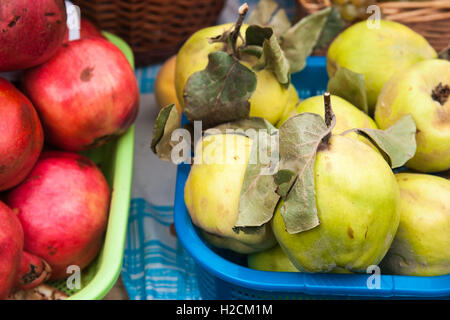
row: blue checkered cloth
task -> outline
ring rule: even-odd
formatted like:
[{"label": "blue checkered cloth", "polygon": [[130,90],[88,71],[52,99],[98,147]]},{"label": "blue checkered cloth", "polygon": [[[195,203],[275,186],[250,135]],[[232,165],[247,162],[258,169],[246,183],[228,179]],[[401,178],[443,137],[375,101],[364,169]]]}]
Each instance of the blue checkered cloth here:
[{"label": "blue checkered cloth", "polygon": [[[194,263],[173,235],[173,206],[155,206],[141,197],[131,200],[130,215],[128,229],[128,236],[126,246],[122,276],[124,282],[130,298],[139,300],[144,299],[201,299],[194,272]],[[155,230],[160,230],[156,234]]]},{"label": "blue checkered cloth", "polygon": [[[159,109],[156,104],[154,97],[154,80],[161,65],[153,65],[148,67],[135,70],[141,94],[141,102],[140,111],[136,124],[135,152],[133,186],[127,237],[122,272],[122,278],[130,298],[134,300],[165,299],[202,299],[195,274],[195,265],[193,261],[182,247],[175,235],[173,224],[173,207],[176,170],[175,165],[161,161],[152,153],[149,147],[154,123]],[[241,3],[248,2],[251,11],[258,1],[254,0],[241,1],[237,0],[228,0],[220,17],[218,23],[230,22],[235,20],[237,9]],[[295,13],[294,0],[278,0],[279,4],[285,8],[290,17]]]}]

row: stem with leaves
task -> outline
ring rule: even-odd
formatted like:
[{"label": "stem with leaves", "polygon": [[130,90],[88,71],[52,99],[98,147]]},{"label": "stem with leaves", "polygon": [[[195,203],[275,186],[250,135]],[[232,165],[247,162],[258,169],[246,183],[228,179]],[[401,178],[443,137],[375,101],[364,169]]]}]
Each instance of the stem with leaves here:
[{"label": "stem with leaves", "polygon": [[234,56],[238,59],[240,58],[239,55],[239,50],[237,50],[237,39],[239,38],[240,34],[240,30],[244,21],[246,15],[248,11],[248,7],[247,3],[245,3],[239,7],[239,12],[238,10],[239,15],[234,27],[233,31],[230,34],[230,39],[231,47],[233,55]]}]

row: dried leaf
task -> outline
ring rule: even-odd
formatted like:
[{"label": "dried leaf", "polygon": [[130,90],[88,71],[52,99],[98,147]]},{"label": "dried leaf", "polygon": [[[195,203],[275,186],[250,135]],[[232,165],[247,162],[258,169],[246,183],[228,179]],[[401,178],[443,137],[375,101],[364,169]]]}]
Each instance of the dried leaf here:
[{"label": "dried leaf", "polygon": [[263,45],[263,49],[262,54],[258,63],[255,69],[266,69],[272,71],[275,75],[278,81],[283,85],[288,86],[290,82],[290,66],[289,62],[286,58],[282,49],[281,48],[275,35],[273,35],[268,39],[264,40]]},{"label": "dried leaf", "polygon": [[[279,197],[275,192],[276,186],[268,169],[274,165],[273,162],[267,163],[261,161],[259,150],[268,154],[272,153],[272,146],[273,142],[277,143],[277,139],[271,141],[269,138],[273,138],[277,133],[277,129],[266,120],[262,118],[252,117],[253,118],[243,119],[214,127],[224,132],[228,130],[237,130],[246,135],[253,140],[252,147],[244,178],[240,199],[238,219],[235,226],[237,230],[248,230],[248,227],[255,227],[260,226],[267,222],[272,218],[275,207],[278,201]],[[264,136],[260,134],[263,129],[267,134],[267,140],[264,141]],[[261,145],[261,137],[266,144]],[[276,155],[276,162],[278,162],[278,156]]]},{"label": "dried leaf", "polygon": [[414,120],[410,114],[404,116],[393,125],[385,130],[369,129],[354,129],[344,132],[343,134],[350,131],[354,131],[370,140],[385,156],[392,168],[398,168],[402,166],[410,159],[414,156],[417,147],[415,138],[416,130],[416,126]]},{"label": "dried leaf", "polygon": [[273,216],[274,211],[279,200],[279,196],[276,192],[277,187],[272,176],[263,173],[271,165],[262,166],[254,164],[255,165],[249,165],[246,170],[242,192],[240,197],[238,219],[236,223],[236,227],[260,226],[270,221]]},{"label": "dried leaf", "polygon": [[274,176],[274,180],[278,187],[276,191],[281,197],[286,197],[286,196],[289,191],[292,184],[293,178],[294,180],[296,176],[296,172],[286,169],[282,169],[277,172]]},{"label": "dried leaf", "polygon": [[157,154],[160,159],[168,161],[170,160],[171,152],[173,146],[171,142],[171,136],[172,132],[180,126],[181,121],[181,117],[174,103],[170,105],[165,107],[160,111],[156,120],[155,125],[153,129],[153,136],[151,144],[151,148],[154,153]]},{"label": "dried leaf", "polygon": [[240,53],[243,53],[255,56],[255,57],[260,58],[262,54],[263,50],[262,51],[262,46],[251,45],[249,46],[244,46],[239,48]]},{"label": "dried leaf", "polygon": [[267,25],[275,11],[277,10],[278,6],[277,2],[273,0],[263,0],[259,1],[255,9],[252,11],[247,20],[247,24],[257,24],[261,26]]},{"label": "dried leaf", "polygon": [[308,16],[302,19],[288,30],[280,37],[281,47],[283,49],[285,56],[288,60],[290,65],[290,73],[300,72],[306,65],[306,59],[312,52],[318,41],[324,27],[331,12],[331,8],[327,8],[316,13]]},{"label": "dried leaf", "polygon": [[[238,130],[236,133],[246,134],[253,142],[244,178],[239,204],[239,208],[238,219],[235,226],[237,230],[248,230],[248,227],[258,227],[269,221],[272,217],[279,198],[275,191],[276,187],[271,173],[278,162],[278,154],[273,152],[277,152],[277,143],[278,139],[276,137],[278,130],[265,119],[256,117],[246,119],[242,119],[214,127],[223,132],[230,130]],[[273,161],[268,161],[260,156],[263,154],[271,155]]]},{"label": "dried leaf", "polygon": [[[240,50],[257,56],[259,59],[258,63],[254,66],[254,70],[266,69],[272,71],[275,75],[280,83],[285,85],[289,85],[290,79],[290,72],[289,74],[290,67],[289,63],[285,57],[277,39],[271,28],[266,28],[255,25],[250,25],[246,31],[246,45]],[[262,46],[261,50],[244,51],[249,46],[252,48]]]},{"label": "dried leaf", "polygon": [[204,128],[212,127],[219,124],[248,117],[249,113],[250,104],[249,100],[256,88],[257,79],[255,73],[240,63],[237,59],[222,51],[216,51],[209,54],[208,58],[209,62],[207,66],[204,70],[197,72],[190,76],[185,86],[184,93],[185,108],[184,112],[189,120],[202,120]]},{"label": "dried leaf", "polygon": [[247,24],[256,25],[263,27],[271,27],[276,35],[280,35],[287,31],[290,28],[291,24],[284,9],[279,8],[279,6],[276,1],[272,0],[260,0],[255,9],[251,13],[247,21]]},{"label": "dried leaf", "polygon": [[273,126],[269,130],[260,128],[253,137],[250,137],[253,142],[248,164],[245,172],[244,179],[239,202],[239,207],[238,218],[235,227],[256,227],[261,226],[271,220],[280,196],[276,192],[277,186],[273,178],[273,173],[275,172],[279,160],[278,155],[278,132]]},{"label": "dried leaf", "polygon": [[279,187],[278,192],[284,197],[284,203],[280,210],[288,232],[292,234],[308,230],[314,228],[320,223],[318,218],[315,195],[314,167],[316,155],[318,148],[323,141],[331,132],[335,124],[335,119],[334,115],[328,128],[321,116],[311,113],[304,113],[295,116],[287,120],[279,129],[279,134],[280,170],[275,176],[275,180]]},{"label": "dried leaf", "polygon": [[275,36],[279,36],[286,32],[291,26],[292,25],[284,9],[279,9],[272,17],[271,22],[267,25],[269,26],[273,29]]},{"label": "dried leaf", "polygon": [[315,48],[322,48],[328,46],[331,42],[337,35],[341,31],[345,28],[346,22],[342,19],[340,14],[338,10],[334,7],[332,7],[330,14],[323,29]]},{"label": "dried leaf", "polygon": [[361,110],[367,114],[369,110],[367,99],[367,94],[366,92],[364,75],[352,71],[343,67],[340,67],[329,81],[328,84],[327,91],[335,95],[339,96],[348,101]]},{"label": "dried leaf", "polygon": [[245,42],[246,46],[253,46],[253,45],[262,47],[264,42],[264,40],[269,39],[273,34],[273,30],[270,28],[265,27],[261,27],[257,25],[250,25],[246,30],[245,38]]}]

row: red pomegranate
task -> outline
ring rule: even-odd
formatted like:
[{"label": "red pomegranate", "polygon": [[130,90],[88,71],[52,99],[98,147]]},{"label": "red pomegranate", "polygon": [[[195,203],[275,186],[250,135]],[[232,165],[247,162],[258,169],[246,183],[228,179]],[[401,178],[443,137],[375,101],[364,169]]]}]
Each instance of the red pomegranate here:
[{"label": "red pomegranate", "polygon": [[73,153],[63,152],[43,152],[37,163],[25,181],[6,195],[6,202],[16,212],[24,231],[24,250],[44,259],[52,267],[52,274],[51,279],[61,279],[67,276],[67,267],[73,265],[83,268],[89,264],[96,256],[103,243],[103,237],[107,222],[110,194],[108,185],[102,173],[89,158]]},{"label": "red pomegranate", "polygon": [[47,262],[40,258],[24,251],[22,253],[21,262],[18,270],[17,279],[15,283],[14,290],[26,290],[34,288],[50,278],[51,274],[51,267]]},{"label": "red pomegranate", "polygon": [[16,0],[12,1],[0,0],[0,37],[1,41],[0,52],[0,72],[5,71],[21,70],[41,64],[47,61],[56,53],[64,39],[67,27],[66,22],[67,18],[66,13],[65,4],[63,0]]},{"label": "red pomegranate", "polygon": [[[80,24],[80,39],[92,37],[98,37],[106,39],[104,35],[101,32],[93,23],[86,19],[82,18],[81,17]],[[68,42],[69,40],[69,30],[67,30],[64,42]]]},{"label": "red pomegranate", "polygon": [[0,77],[0,192],[13,187],[20,183],[28,174],[36,162],[42,149],[44,140],[42,127],[36,111],[30,101],[18,90],[9,82]]},{"label": "red pomegranate", "polygon": [[131,125],[137,116],[139,100],[139,94],[136,79],[133,71],[124,54],[113,44],[106,40],[99,38],[86,38],[66,43],[51,60],[42,65],[25,71],[23,84],[27,95],[31,100],[37,109],[42,121],[47,141],[57,147],[69,151],[79,151],[97,147],[103,144],[113,137],[124,133]]},{"label": "red pomegranate", "polygon": [[14,285],[15,285],[17,273],[20,265],[24,238],[21,225],[14,212],[7,206],[4,203],[0,202],[0,300],[6,299]]}]

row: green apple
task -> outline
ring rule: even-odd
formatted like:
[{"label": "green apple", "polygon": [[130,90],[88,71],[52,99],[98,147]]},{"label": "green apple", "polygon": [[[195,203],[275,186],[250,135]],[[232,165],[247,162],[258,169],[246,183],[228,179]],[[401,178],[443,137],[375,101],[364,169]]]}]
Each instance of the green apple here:
[{"label": "green apple", "polygon": [[438,53],[430,46],[424,37],[412,30],[406,26],[396,22],[384,20],[380,20],[380,26],[377,28],[364,21],[355,24],[343,31],[332,43],[329,48],[327,55],[327,70],[330,77],[334,75],[338,67],[344,67],[354,72],[364,74],[368,102],[370,113],[373,113],[377,100],[379,94],[384,84],[393,75],[406,68],[422,60],[436,58]]},{"label": "green apple", "polygon": [[327,148],[319,149],[314,166],[316,201],[317,211],[320,224],[315,228],[295,234],[288,233],[280,211],[283,201],[279,204],[272,221],[272,226],[276,239],[294,265],[301,271],[312,272],[331,272],[343,269],[354,272],[366,272],[367,267],[378,264],[387,252],[395,235],[399,222],[399,214],[398,210],[399,192],[395,177],[390,167],[380,154],[364,143],[359,140],[339,135],[332,135]]},{"label": "green apple", "polygon": [[200,228],[206,241],[215,246],[225,248],[243,253],[250,253],[268,249],[276,244],[270,225],[266,224],[260,227],[254,228],[249,232],[234,230],[237,220],[240,195],[252,144],[252,140],[245,136],[232,134],[219,134],[204,137],[202,143],[197,144],[194,162],[186,182],[184,195],[185,203],[194,224]]},{"label": "green apple", "polygon": [[[183,110],[184,106],[183,90],[188,79],[193,73],[205,69],[208,63],[208,54],[215,51],[222,49],[223,43],[209,43],[209,38],[215,37],[220,35],[225,31],[231,29],[232,23],[210,27],[199,30],[190,37],[180,49],[177,55],[175,74],[175,85],[178,99]],[[297,93],[292,84],[287,88],[279,83],[274,73],[265,69],[256,72],[257,80],[257,85],[255,91],[250,99],[250,117],[261,117],[267,119],[270,123],[275,124],[279,121],[286,107],[290,107],[293,104],[289,101],[293,98],[298,101]],[[251,69],[258,60],[253,57],[243,57],[242,63]],[[242,25],[241,30],[241,34],[245,34],[248,25]],[[238,45],[242,43],[239,38]]]},{"label": "green apple", "polygon": [[396,175],[400,191],[400,221],[399,228],[391,247],[381,264],[381,272],[385,273],[416,276],[434,276],[450,274],[450,181],[444,178],[425,174],[401,173]]},{"label": "green apple", "polygon": [[407,167],[423,172],[436,172],[446,170],[450,168],[450,64],[448,60],[432,59],[418,63],[391,78],[385,85],[379,97],[375,113],[375,119],[380,128],[384,129],[390,126],[405,114],[411,114],[416,123],[417,131],[416,137],[417,149],[415,156],[406,163]]}]

